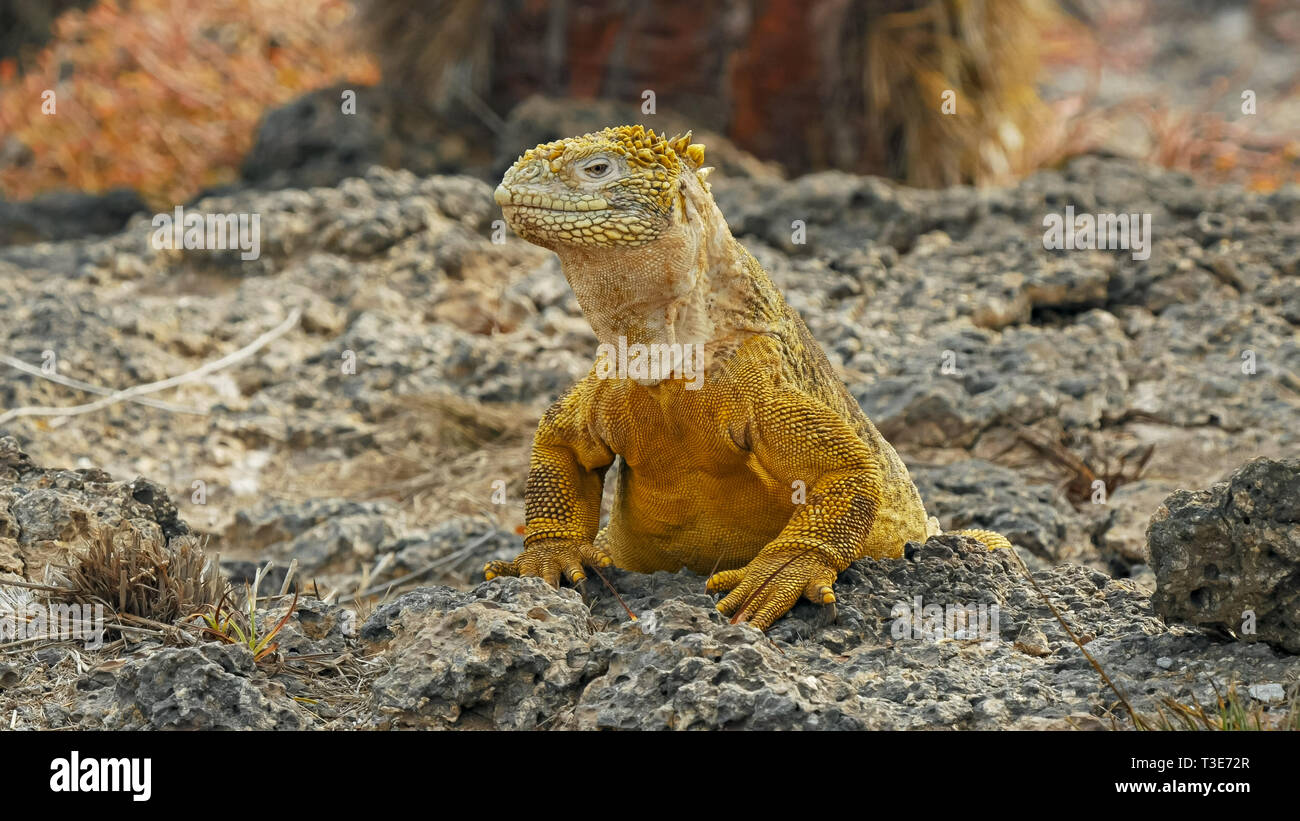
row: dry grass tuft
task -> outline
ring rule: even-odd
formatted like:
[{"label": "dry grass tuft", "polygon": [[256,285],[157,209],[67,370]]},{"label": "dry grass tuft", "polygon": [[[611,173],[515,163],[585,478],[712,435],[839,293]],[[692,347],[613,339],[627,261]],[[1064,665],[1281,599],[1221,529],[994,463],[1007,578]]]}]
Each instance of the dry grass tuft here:
[{"label": "dry grass tuft", "polygon": [[1263,705],[1247,707],[1238,696],[1236,687],[1230,685],[1226,695],[1216,691],[1216,704],[1209,709],[1194,699],[1191,705],[1166,697],[1157,709],[1157,716],[1143,718],[1144,726],[1140,729],[1169,731],[1300,731],[1300,696],[1292,697],[1284,714],[1267,710]]},{"label": "dry grass tuft", "polygon": [[119,616],[130,615],[170,625],[198,611],[218,605],[231,589],[220,570],[218,558],[207,556],[195,537],[178,537],[167,543],[159,533],[142,531],[127,521],[117,528],[101,527],[94,535],[76,561],[65,572],[72,599],[84,602],[100,602]]}]

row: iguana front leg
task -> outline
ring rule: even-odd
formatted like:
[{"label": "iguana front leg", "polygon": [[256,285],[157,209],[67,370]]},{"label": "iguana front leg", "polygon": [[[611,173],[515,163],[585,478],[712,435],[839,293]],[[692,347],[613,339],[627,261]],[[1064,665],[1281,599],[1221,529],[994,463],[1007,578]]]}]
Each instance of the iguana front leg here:
[{"label": "iguana front leg", "polygon": [[716,573],[707,581],[709,591],[732,591],[717,604],[720,612],[764,630],[793,606],[801,595],[818,604],[834,604],[833,585],[839,573],[863,554],[864,539],[874,524],[880,501],[880,465],[853,429],[827,406],[794,391],[785,391],[756,403],[746,434],[752,451],[766,471],[789,488],[797,481],[804,481],[808,495],[779,535],[743,568]]},{"label": "iguana front leg", "polygon": [[604,475],[614,458],[613,451],[591,434],[592,426],[588,423],[595,387],[585,379],[548,410],[542,419],[534,439],[525,490],[526,526],[523,551],[512,562],[496,561],[488,563],[483,571],[487,580],[500,576],[540,576],[553,586],[558,586],[561,574],[575,585],[585,580],[583,565],[610,566],[613,559],[593,545],[599,524]]}]

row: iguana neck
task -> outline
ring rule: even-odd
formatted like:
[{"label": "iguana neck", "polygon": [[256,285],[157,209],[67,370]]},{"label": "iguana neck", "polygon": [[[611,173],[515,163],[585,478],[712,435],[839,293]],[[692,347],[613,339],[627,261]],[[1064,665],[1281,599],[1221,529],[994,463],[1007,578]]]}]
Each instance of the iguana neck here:
[{"label": "iguana neck", "polygon": [[679,343],[703,344],[707,360],[733,349],[752,334],[772,332],[784,315],[784,303],[778,291],[752,255],[734,239],[708,193],[684,204],[672,228],[652,242],[637,246],[589,249],[570,246],[557,249],[562,268],[595,335],[601,343],[617,345],[621,336],[627,344]]}]

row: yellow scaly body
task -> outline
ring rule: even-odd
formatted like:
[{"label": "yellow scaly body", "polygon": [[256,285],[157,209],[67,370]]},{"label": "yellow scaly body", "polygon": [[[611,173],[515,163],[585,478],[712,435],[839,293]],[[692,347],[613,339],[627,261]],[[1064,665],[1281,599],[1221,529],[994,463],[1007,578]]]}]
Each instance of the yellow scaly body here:
[{"label": "yellow scaly body", "polygon": [[[708,575],[709,591],[729,591],[717,609],[764,630],[803,597],[831,605],[836,576],[858,557],[899,557],[905,542],[935,533],[905,466],[837,378],[820,347],[751,254],[733,238],[709,191],[702,147],[686,136],[668,140],[638,126],[626,126],[537,146],[518,159],[495,192],[507,221],[522,238],[554,251],[602,348],[590,373],[546,412],[535,436],[527,482],[524,550],[514,562],[490,562],[484,575],[540,575],[552,584],[585,580],[584,564],[647,572],[685,568]],[[618,373],[615,352],[637,345],[681,346],[700,353],[701,374]],[[615,499],[608,527],[598,531],[604,477],[620,457]],[[998,533],[966,531],[991,547],[1010,546]]]}]

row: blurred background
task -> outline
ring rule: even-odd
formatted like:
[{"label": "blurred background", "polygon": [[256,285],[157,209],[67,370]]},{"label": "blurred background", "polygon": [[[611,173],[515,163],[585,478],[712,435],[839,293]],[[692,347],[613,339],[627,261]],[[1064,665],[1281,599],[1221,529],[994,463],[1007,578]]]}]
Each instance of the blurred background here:
[{"label": "blurred background", "polygon": [[[270,558],[343,597],[401,577],[472,586],[486,561],[517,553],[530,439],[543,409],[589,369],[595,342],[552,254],[501,232],[491,190],[516,155],[540,142],[632,121],[707,144],[714,192],[736,235],[755,253],[805,320],[858,401],[906,460],[927,504],[947,526],[1004,531],[1038,564],[1076,562],[1149,581],[1145,522],[1171,490],[1214,482],[1252,456],[1297,453],[1300,433],[1300,7],[1284,0],[742,0],[643,4],[596,0],[96,0],[0,0],[0,355],[0,427],[38,466],[104,470],[93,480],[54,472],[32,487],[84,483],[136,498],[135,476],[157,482],[164,536],[190,528],[221,553],[236,580]],[[106,515],[94,489],[51,501],[5,481],[0,460],[0,570],[33,576]],[[1042,215],[1064,209],[1153,215],[1153,254],[1044,249]],[[150,218],[176,208],[260,216],[261,254],[152,248]],[[150,403],[103,400],[103,393],[180,377]],[[807,243],[791,240],[794,219],[807,222]]]},{"label": "blurred background", "polygon": [[[712,137],[716,161],[782,177],[827,169],[882,175],[916,186],[999,185],[1085,152],[1128,156],[1265,192],[1300,178],[1300,5],[1292,0],[746,0],[629,4],[607,0],[170,0],[2,0],[0,12],[0,244],[117,231],[135,211],[165,209],[205,193],[243,186],[271,188],[331,185],[376,163],[419,173],[467,173],[493,179],[527,145],[616,123],[653,119],[664,131],[689,128]],[[1253,116],[1240,116],[1247,88],[1263,101]],[[340,99],[348,88],[356,92],[356,114],[344,113]],[[59,116],[50,116],[39,103],[53,90]],[[34,208],[11,204],[42,197]]]}]

